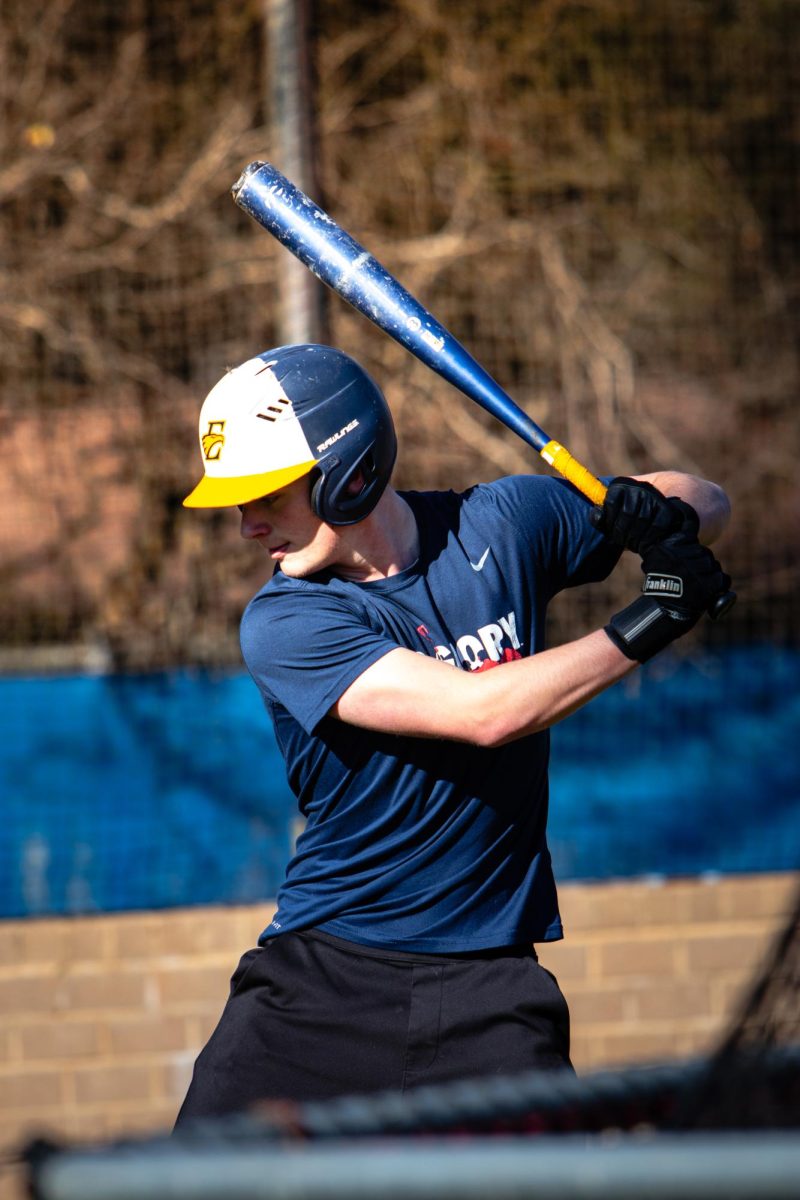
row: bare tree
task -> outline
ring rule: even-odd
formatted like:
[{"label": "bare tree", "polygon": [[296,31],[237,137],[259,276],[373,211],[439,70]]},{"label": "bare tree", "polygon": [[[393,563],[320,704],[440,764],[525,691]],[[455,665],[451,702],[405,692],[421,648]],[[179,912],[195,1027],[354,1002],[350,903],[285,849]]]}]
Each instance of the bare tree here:
[{"label": "bare tree", "polygon": [[[737,503],[736,537],[723,547],[742,594],[726,636],[795,637],[797,393],[796,309],[800,241],[791,103],[790,0],[743,6],[691,6],[692,20],[677,19],[674,5],[608,0],[589,6],[554,0],[535,5],[465,0],[456,19],[444,0],[311,4],[325,203],[344,225],[400,276],[537,420],[602,474],[675,466],[719,477]],[[193,433],[199,400],[225,368],[272,344],[276,333],[275,295],[287,254],[235,208],[227,193],[246,161],[271,157],[274,142],[265,111],[263,3],[148,5],[76,0],[6,0],[0,25],[0,344],[6,465],[0,477],[0,607],[7,645],[98,645],[116,666],[237,661],[236,617],[265,567],[239,544],[230,516],[185,514],[179,504],[199,468]],[[332,340],[364,359],[384,384],[401,430],[398,483],[408,486],[454,486],[543,465],[508,433],[339,302],[331,302]],[[561,607],[560,633],[589,621],[630,584],[624,579]]]}]

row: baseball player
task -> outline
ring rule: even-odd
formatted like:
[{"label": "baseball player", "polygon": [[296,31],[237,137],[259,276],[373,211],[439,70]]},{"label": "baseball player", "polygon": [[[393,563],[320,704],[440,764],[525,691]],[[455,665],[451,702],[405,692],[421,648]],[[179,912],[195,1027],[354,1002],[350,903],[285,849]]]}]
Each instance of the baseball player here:
[{"label": "baseball player", "polygon": [[[205,476],[184,503],[191,507],[239,507],[242,536],[261,544],[274,571],[243,613],[242,653],[269,715],[305,825],[278,895],[275,916],[237,968],[220,1022],[198,1059],[179,1121],[237,1111],[266,1098],[310,1100],[516,1071],[569,1067],[569,1011],[556,981],[538,962],[533,944],[561,938],[562,928],[547,842],[549,728],[691,629],[730,582],[707,546],[726,526],[730,505],[717,485],[674,472],[612,481],[603,507],[594,509],[563,480],[538,475],[507,477],[463,492],[398,492],[389,485],[397,447],[390,412],[376,383],[352,358],[331,347],[298,344],[264,352],[224,376],[203,403],[199,425]],[[560,590],[607,577],[625,547],[641,555],[644,591],[604,626],[568,644],[544,649],[546,604]]]}]

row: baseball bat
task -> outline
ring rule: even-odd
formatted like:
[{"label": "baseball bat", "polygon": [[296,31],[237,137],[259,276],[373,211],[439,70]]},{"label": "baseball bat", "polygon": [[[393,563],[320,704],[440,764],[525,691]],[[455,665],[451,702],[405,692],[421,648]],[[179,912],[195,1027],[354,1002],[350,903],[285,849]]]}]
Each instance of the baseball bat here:
[{"label": "baseball bat", "polygon": [[[277,239],[319,279],[456,388],[502,422],[539,453],[542,458],[597,506],[605,499],[606,486],[534,422],[446,328],[381,265],[369,252],[269,162],[253,161],[244,170],[232,189],[234,201]],[[731,592],[713,605],[712,617],[720,616],[736,599]]]},{"label": "baseball bat", "polygon": [[436,372],[510,428],[593,502],[601,505],[607,488],[534,422],[466,350],[400,283],[334,220],[268,162],[249,163],[231,191],[236,203],[296,256],[317,277]]}]

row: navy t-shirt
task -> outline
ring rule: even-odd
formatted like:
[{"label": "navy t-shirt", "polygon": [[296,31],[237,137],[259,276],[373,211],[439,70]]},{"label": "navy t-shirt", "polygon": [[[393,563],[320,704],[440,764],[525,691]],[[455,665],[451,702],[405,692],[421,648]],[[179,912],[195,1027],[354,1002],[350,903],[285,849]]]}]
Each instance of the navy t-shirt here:
[{"label": "navy t-shirt", "polygon": [[420,539],[419,558],[411,567],[389,578],[358,584],[324,573],[300,581],[277,572],[246,607],[240,632],[244,658],[270,713],[290,784],[306,822],[278,895],[277,911],[261,940],[286,931],[314,927],[367,946],[445,953],[556,939],[563,935],[546,837],[549,736],[547,730],[491,750],[453,741],[374,733],[326,715],[348,686],[371,665],[398,646],[439,658],[456,669],[483,670],[542,650],[546,604],[560,589],[606,577],[619,556],[591,527],[588,502],[563,481],[543,476],[518,476],[475,487],[464,493],[401,493],[416,516]]}]

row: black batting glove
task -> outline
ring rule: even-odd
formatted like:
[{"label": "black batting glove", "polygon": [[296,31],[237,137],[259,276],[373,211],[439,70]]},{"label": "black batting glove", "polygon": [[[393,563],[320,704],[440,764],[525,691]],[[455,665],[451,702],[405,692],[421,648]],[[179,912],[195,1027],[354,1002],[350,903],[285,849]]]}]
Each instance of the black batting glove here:
[{"label": "black batting glove", "polygon": [[715,602],[729,591],[732,582],[709,549],[699,543],[696,536],[698,523],[693,509],[689,511],[680,530],[650,545],[642,557],[642,569],[645,576],[641,597],[613,617],[605,629],[606,633],[629,658],[643,663],[694,627],[704,612],[711,610]]},{"label": "black batting glove", "polygon": [[667,498],[650,483],[625,477],[617,477],[609,484],[603,504],[592,508],[590,515],[591,522],[613,545],[642,554],[647,547],[680,529],[690,514],[697,516],[693,508],[677,498]]}]

